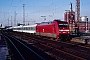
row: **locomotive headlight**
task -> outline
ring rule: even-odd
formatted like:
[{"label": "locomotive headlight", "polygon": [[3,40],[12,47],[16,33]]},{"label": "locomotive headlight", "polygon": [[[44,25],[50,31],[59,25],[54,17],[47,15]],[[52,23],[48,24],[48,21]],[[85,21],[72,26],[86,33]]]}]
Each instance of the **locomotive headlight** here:
[{"label": "locomotive headlight", "polygon": [[64,31],[68,31],[70,30],[66,30]]},{"label": "locomotive headlight", "polygon": [[61,31],[70,31],[68,30],[58,30]]},{"label": "locomotive headlight", "polygon": [[58,30],[61,31],[65,31],[63,30]]}]

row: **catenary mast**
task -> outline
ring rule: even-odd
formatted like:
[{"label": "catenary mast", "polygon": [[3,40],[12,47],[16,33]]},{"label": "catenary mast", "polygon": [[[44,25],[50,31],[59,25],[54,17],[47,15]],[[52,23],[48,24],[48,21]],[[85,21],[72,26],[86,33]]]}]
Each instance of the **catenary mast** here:
[{"label": "catenary mast", "polygon": [[75,13],[75,22],[76,20],[75,27],[75,32],[78,36],[79,34],[79,27],[80,15],[80,0],[76,0],[76,4]]},{"label": "catenary mast", "polygon": [[77,25],[79,27],[80,15],[80,0],[76,0],[76,8],[75,12]]}]

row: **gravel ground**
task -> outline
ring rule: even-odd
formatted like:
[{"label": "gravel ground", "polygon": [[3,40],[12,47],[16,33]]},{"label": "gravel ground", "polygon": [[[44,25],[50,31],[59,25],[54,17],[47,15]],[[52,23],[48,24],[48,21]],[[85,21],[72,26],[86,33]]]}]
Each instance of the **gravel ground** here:
[{"label": "gravel ground", "polygon": [[0,60],[6,60],[6,55],[8,55],[8,51],[6,46],[0,46]]},{"label": "gravel ground", "polygon": [[[73,38],[71,41],[82,43],[86,44],[85,43],[85,40],[80,38],[80,37],[76,38]],[[90,38],[88,41],[88,44],[90,44]]]},{"label": "gravel ground", "polygon": [[8,52],[5,41],[3,37],[1,39],[1,34],[0,36],[0,60],[6,60],[6,55],[8,55]]}]

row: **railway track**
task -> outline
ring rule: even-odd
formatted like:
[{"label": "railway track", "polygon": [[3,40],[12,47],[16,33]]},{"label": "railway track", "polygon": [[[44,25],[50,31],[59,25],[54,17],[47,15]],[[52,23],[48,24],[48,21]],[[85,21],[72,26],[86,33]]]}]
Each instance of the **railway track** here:
[{"label": "railway track", "polygon": [[[44,37],[42,37],[38,36],[38,37],[34,35],[27,34],[23,33],[18,33],[20,34],[14,33],[15,34],[11,33],[12,35],[20,39],[21,39],[29,44],[30,44],[35,47],[41,50],[42,51],[43,51],[47,54],[57,59],[58,60],[62,60],[60,59],[64,60],[65,59],[72,60],[70,59],[75,60],[89,60],[90,58],[90,49],[89,45],[84,46],[81,44],[73,42],[67,42],[55,41],[51,41],[51,40]],[[87,47],[89,48],[86,48]]]},{"label": "railway track", "polygon": [[54,60],[52,59],[56,60],[54,58],[37,49],[30,45],[29,45],[23,41],[20,40],[10,35],[3,34],[4,38],[5,37],[7,44],[9,52],[11,59],[12,60],[47,60],[49,59]]}]

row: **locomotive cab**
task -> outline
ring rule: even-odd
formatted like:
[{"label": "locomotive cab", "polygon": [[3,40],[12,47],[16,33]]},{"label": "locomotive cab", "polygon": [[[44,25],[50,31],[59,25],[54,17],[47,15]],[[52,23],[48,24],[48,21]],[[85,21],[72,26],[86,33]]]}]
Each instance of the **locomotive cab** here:
[{"label": "locomotive cab", "polygon": [[63,41],[71,40],[70,39],[70,32],[68,23],[64,21],[60,21],[59,19],[59,21],[55,20],[57,24],[57,31],[56,29],[57,33],[56,31],[57,35],[57,39],[58,38]]},{"label": "locomotive cab", "polygon": [[64,35],[70,34],[70,33],[69,29],[68,24],[58,24],[59,32],[59,34],[66,34]]}]

